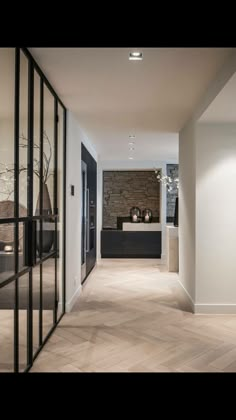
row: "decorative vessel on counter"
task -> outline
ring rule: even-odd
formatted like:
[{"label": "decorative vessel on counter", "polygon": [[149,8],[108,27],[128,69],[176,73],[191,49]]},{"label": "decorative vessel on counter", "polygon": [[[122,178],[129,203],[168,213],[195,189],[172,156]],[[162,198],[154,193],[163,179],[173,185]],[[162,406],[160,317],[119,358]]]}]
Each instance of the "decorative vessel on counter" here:
[{"label": "decorative vessel on counter", "polygon": [[152,219],[152,211],[149,209],[147,208],[143,210],[143,222],[146,223],[151,223]]},{"label": "decorative vessel on counter", "polygon": [[137,223],[135,222],[139,222],[141,217],[141,210],[137,207],[133,207],[130,209],[130,213],[131,221]]}]

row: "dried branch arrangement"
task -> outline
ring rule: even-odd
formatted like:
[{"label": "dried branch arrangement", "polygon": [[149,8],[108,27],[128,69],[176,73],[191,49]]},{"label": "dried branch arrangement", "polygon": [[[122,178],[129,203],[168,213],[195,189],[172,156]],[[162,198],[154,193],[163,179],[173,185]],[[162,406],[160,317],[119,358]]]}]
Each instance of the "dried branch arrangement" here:
[{"label": "dried branch arrangement", "polygon": [[[0,194],[6,195],[6,200],[8,200],[14,191],[14,164],[8,165],[0,163]],[[43,134],[44,144],[48,150],[48,157],[44,149],[43,154],[43,168],[42,175],[43,183],[46,183],[49,178],[51,174],[49,170],[52,157],[52,146],[45,130]],[[40,146],[34,142],[33,149],[34,147],[34,154],[33,171],[36,176],[40,179]],[[19,147],[27,151],[28,145],[28,140],[23,133],[20,136]],[[27,164],[23,165],[19,164],[19,175],[23,172],[27,172],[28,170]],[[38,154],[38,156],[35,155]]]}]

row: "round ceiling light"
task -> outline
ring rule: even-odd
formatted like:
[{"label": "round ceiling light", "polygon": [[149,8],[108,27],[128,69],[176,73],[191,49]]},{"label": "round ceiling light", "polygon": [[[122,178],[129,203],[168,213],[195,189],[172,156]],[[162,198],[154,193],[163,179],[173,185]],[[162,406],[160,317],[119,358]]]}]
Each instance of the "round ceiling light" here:
[{"label": "round ceiling light", "polygon": [[138,51],[133,51],[135,52],[131,52],[129,55],[129,60],[142,60],[143,58],[142,52]]}]

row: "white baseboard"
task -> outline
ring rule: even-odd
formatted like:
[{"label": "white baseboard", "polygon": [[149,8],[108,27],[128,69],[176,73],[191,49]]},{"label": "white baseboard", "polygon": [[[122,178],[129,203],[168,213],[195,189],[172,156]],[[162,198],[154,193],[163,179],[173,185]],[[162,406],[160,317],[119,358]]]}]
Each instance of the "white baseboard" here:
[{"label": "white baseboard", "polygon": [[195,312],[195,306],[194,302],[192,298],[188,292],[178,278],[178,281],[185,293],[185,294],[187,297],[193,313]]},{"label": "white baseboard", "polygon": [[194,307],[194,313],[199,314],[236,314],[236,304],[195,304]]},{"label": "white baseboard", "polygon": [[214,315],[221,314],[236,314],[236,304],[198,304],[194,303],[193,299],[178,278],[178,281],[185,293],[191,306],[192,312],[195,314],[216,314]]},{"label": "white baseboard", "polygon": [[82,290],[82,288],[81,283],[71,298],[67,303],[66,301],[66,312],[70,312],[72,309]]}]

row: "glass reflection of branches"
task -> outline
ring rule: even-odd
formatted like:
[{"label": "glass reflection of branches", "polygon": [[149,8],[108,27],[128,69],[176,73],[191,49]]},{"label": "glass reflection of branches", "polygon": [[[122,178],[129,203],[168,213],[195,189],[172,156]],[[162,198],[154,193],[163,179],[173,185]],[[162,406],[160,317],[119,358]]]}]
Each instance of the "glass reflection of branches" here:
[{"label": "glass reflection of branches", "polygon": [[[14,164],[6,164],[0,163],[0,194],[3,194],[6,198],[7,201],[10,198],[14,191]],[[52,155],[52,146],[45,130],[43,134],[44,144],[44,148],[47,147],[48,151],[48,156],[43,150],[43,172],[42,177],[43,183],[46,183],[52,173],[49,172]],[[33,149],[34,147],[34,154],[33,171],[36,176],[40,179],[40,146],[34,142]],[[21,149],[25,149],[27,154],[28,140],[23,133],[20,136],[19,146]],[[22,173],[27,172],[28,168],[27,162],[25,165],[20,164],[19,169],[19,175]]]}]

